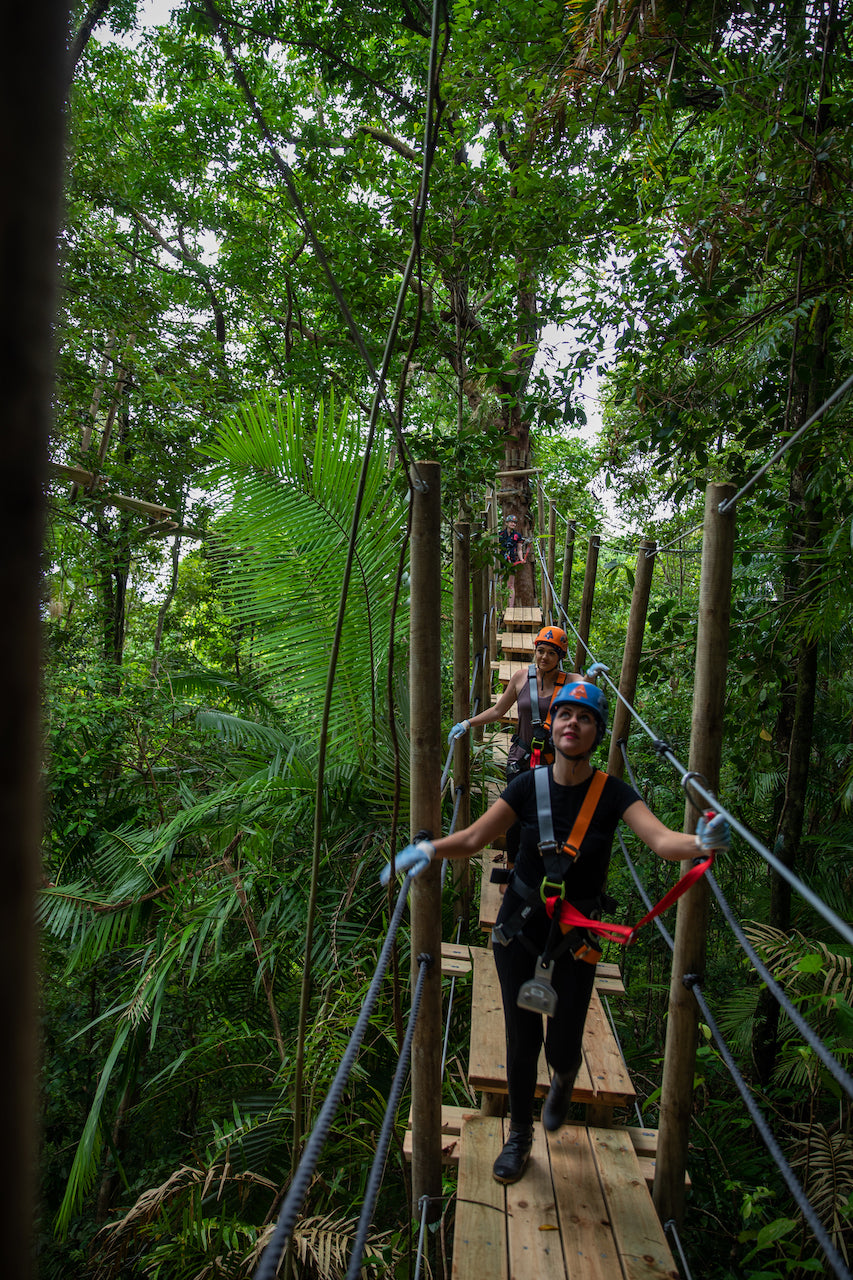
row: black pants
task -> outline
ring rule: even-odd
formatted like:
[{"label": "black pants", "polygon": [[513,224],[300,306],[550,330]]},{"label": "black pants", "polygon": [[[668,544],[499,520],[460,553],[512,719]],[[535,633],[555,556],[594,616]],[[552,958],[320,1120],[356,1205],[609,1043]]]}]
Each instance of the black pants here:
[{"label": "black pants", "polygon": [[[494,945],[495,962],[501,986],[504,1011],[507,1049],[507,1070],[510,1116],[514,1123],[524,1125],[532,1123],[538,1062],[543,1040],[542,1015],[517,1007],[517,996],[523,983],[535,975],[536,959],[516,937],[506,946]],[[551,1070],[563,1074],[574,1068],[580,1059],[584,1024],[594,984],[595,966],[575,959],[567,952],[557,960],[551,980],[558,997],[557,1008],[553,1018],[548,1018],[545,1036],[546,1057]]]}]

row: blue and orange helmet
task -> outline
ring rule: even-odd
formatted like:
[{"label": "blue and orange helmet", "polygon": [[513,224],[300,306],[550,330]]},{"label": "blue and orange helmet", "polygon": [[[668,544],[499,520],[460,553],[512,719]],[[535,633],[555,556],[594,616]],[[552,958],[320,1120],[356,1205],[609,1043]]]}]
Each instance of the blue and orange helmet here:
[{"label": "blue and orange helmet", "polygon": [[559,704],[568,703],[586,707],[593,715],[597,723],[596,747],[602,740],[607,730],[608,703],[604,692],[595,684],[583,680],[572,683],[566,683],[560,688],[552,701],[550,711],[552,723]]}]

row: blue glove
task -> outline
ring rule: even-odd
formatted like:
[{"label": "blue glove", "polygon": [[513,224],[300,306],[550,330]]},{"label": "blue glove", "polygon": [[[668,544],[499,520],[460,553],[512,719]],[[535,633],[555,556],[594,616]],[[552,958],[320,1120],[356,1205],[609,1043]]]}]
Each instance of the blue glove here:
[{"label": "blue glove", "polygon": [[697,847],[704,851],[714,850],[725,851],[729,849],[731,840],[730,828],[727,820],[722,814],[709,811],[705,815],[699,818],[695,835]]},{"label": "blue glove", "polygon": [[458,739],[464,737],[470,728],[470,720],[465,719],[454,725],[449,732],[447,740],[449,744]]},{"label": "blue glove", "polygon": [[606,664],[599,662],[595,662],[587,669],[586,674],[587,678],[592,679],[600,673],[609,673],[609,668]]},{"label": "blue glove", "polygon": [[[397,873],[403,873],[410,872],[413,877],[417,875],[428,866],[435,856],[435,849],[432,843],[428,841],[421,841],[417,844],[409,844],[396,855],[395,866]],[[380,875],[380,882],[384,887],[389,883],[391,872],[391,866],[390,861],[383,869]]]}]

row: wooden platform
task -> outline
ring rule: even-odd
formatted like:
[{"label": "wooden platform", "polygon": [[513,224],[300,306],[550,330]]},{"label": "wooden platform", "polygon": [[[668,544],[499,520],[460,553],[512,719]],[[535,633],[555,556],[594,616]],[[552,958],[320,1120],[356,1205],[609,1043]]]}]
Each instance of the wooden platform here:
[{"label": "wooden platform", "polygon": [[533,660],[535,631],[504,631],[497,634],[497,642],[507,657],[511,654],[519,656],[529,662]]},{"label": "wooden platform", "polygon": [[[442,1163],[449,1165],[459,1165],[462,1127],[468,1120],[483,1115],[477,1108],[445,1105],[442,1109]],[[650,1192],[653,1188],[658,1138],[658,1130],[635,1127],[625,1127],[624,1132],[629,1136],[635,1151],[641,1173]],[[410,1161],[412,1148],[411,1111],[407,1129],[404,1135],[403,1147],[404,1157]],[[691,1187],[690,1178],[686,1176],[686,1187]]]},{"label": "wooden platform", "polygon": [[503,612],[502,625],[504,629],[538,631],[543,626],[543,614],[540,606],[513,606],[508,608]]},{"label": "wooden platform", "polygon": [[625,1129],[589,1129],[567,1125],[551,1136],[536,1124],[532,1157],[522,1180],[505,1188],[493,1180],[490,1169],[503,1143],[503,1121],[496,1117],[478,1116],[465,1119],[461,1132],[452,1280],[509,1280],[517,1277],[526,1280],[678,1280],[678,1274],[648,1189],[630,1133]]},{"label": "wooden platform", "polygon": [[[583,1039],[583,1060],[572,1095],[572,1100],[586,1105],[590,1123],[607,1124],[612,1118],[614,1106],[633,1106],[636,1094],[617,1043],[603,1009],[598,990],[594,990],[586,1020]],[[468,1078],[470,1087],[491,1094],[507,1094],[505,1031],[500,987],[491,951],[472,946],[473,979]],[[543,1049],[539,1061],[536,1094],[544,1097],[550,1085],[550,1076]]]},{"label": "wooden platform", "polygon": [[[442,942],[442,976],[465,975],[472,971],[473,963],[472,950],[482,951],[482,947],[473,949],[466,944]],[[610,996],[624,995],[625,989],[617,965],[600,963],[596,970],[595,987],[598,992]]]}]

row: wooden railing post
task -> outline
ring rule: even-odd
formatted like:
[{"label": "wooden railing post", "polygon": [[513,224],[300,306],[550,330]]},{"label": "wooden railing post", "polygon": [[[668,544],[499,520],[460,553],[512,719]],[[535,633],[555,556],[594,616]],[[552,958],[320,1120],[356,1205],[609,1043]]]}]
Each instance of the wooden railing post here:
[{"label": "wooden railing post", "polygon": [[[635,695],[657,544],[651,540],[644,540],[640,544],[618,688],[621,695],[632,705]],[[630,728],[631,714],[626,706],[617,698],[612,721],[612,728],[607,767],[607,773],[621,778],[624,770],[624,763],[619,741],[627,738]]]},{"label": "wooden railing post", "polygon": [[[698,1027],[698,1007],[691,991],[683,984],[685,975],[704,976],[709,889],[703,878],[678,901],[670,990],[653,1200],[662,1221],[683,1221],[688,1140],[693,1101],[693,1089]],[[734,532],[734,508],[722,515],[718,510],[720,503],[734,495],[735,487],[729,484],[710,484],[706,491],[689,770],[702,774],[712,792],[717,790],[719,782],[729,629]],[[694,832],[699,814],[689,800],[685,804],[684,831]],[[690,867],[689,860],[682,863],[682,873]]]},{"label": "wooden railing post", "polygon": [[540,558],[544,561],[546,554],[545,523],[545,503],[544,492],[541,477],[538,478],[537,485],[537,543],[538,553],[536,557],[536,562],[539,569],[540,585],[539,600],[543,613],[543,619],[547,617],[549,612],[550,602],[547,583],[541,571]]},{"label": "wooden railing post", "polygon": [[[441,669],[440,665],[441,573],[440,541],[441,517],[440,466],[436,462],[421,462],[412,469],[412,481],[423,481],[426,492],[413,488],[410,552],[411,592],[410,625],[410,834],[424,829],[441,836],[440,774],[443,757],[441,735]],[[418,956],[426,954],[433,958],[423,988],[420,1011],[412,1044],[412,1195],[415,1208],[423,1196],[431,1197],[433,1218],[440,1213],[441,1177],[441,1067],[442,1031],[441,950],[442,935],[440,861],[435,861],[411,883],[411,925],[412,991],[418,978]]]},{"label": "wooden railing post", "polygon": [[[470,642],[471,628],[469,586],[470,570],[470,525],[466,522],[455,525],[453,544],[453,713],[454,724],[470,716],[471,646]],[[453,777],[455,788],[462,788],[457,819],[457,828],[461,830],[470,824],[471,757],[470,734],[466,734],[456,742],[453,766]],[[467,917],[470,892],[470,864],[468,858],[454,859],[451,863],[456,901],[454,909],[455,918]]]},{"label": "wooden railing post", "polygon": [[568,616],[568,608],[576,529],[576,522],[571,520],[567,522],[567,527],[562,570],[560,602],[563,615]]},{"label": "wooden railing post", "polygon": [[[497,637],[497,625],[499,605],[498,596],[498,580],[495,570],[494,561],[490,559],[488,572],[489,638],[489,649],[491,661],[496,661],[498,648]],[[499,512],[496,492],[493,488],[488,511],[487,529],[493,543],[497,546],[497,540],[499,528]]]},{"label": "wooden railing post", "polygon": [[584,670],[588,664],[586,647],[589,637],[598,559],[601,539],[598,535],[593,535],[589,540],[581,607],[578,623],[579,640],[576,649],[574,663],[574,670],[579,672]]},{"label": "wooden railing post", "polygon": [[[555,551],[556,529],[556,509],[554,503],[549,501],[549,522],[546,560],[549,580],[554,585],[555,577]],[[549,588],[548,597],[548,610],[547,619],[550,623],[558,620],[553,617],[556,611],[553,591]]]}]

